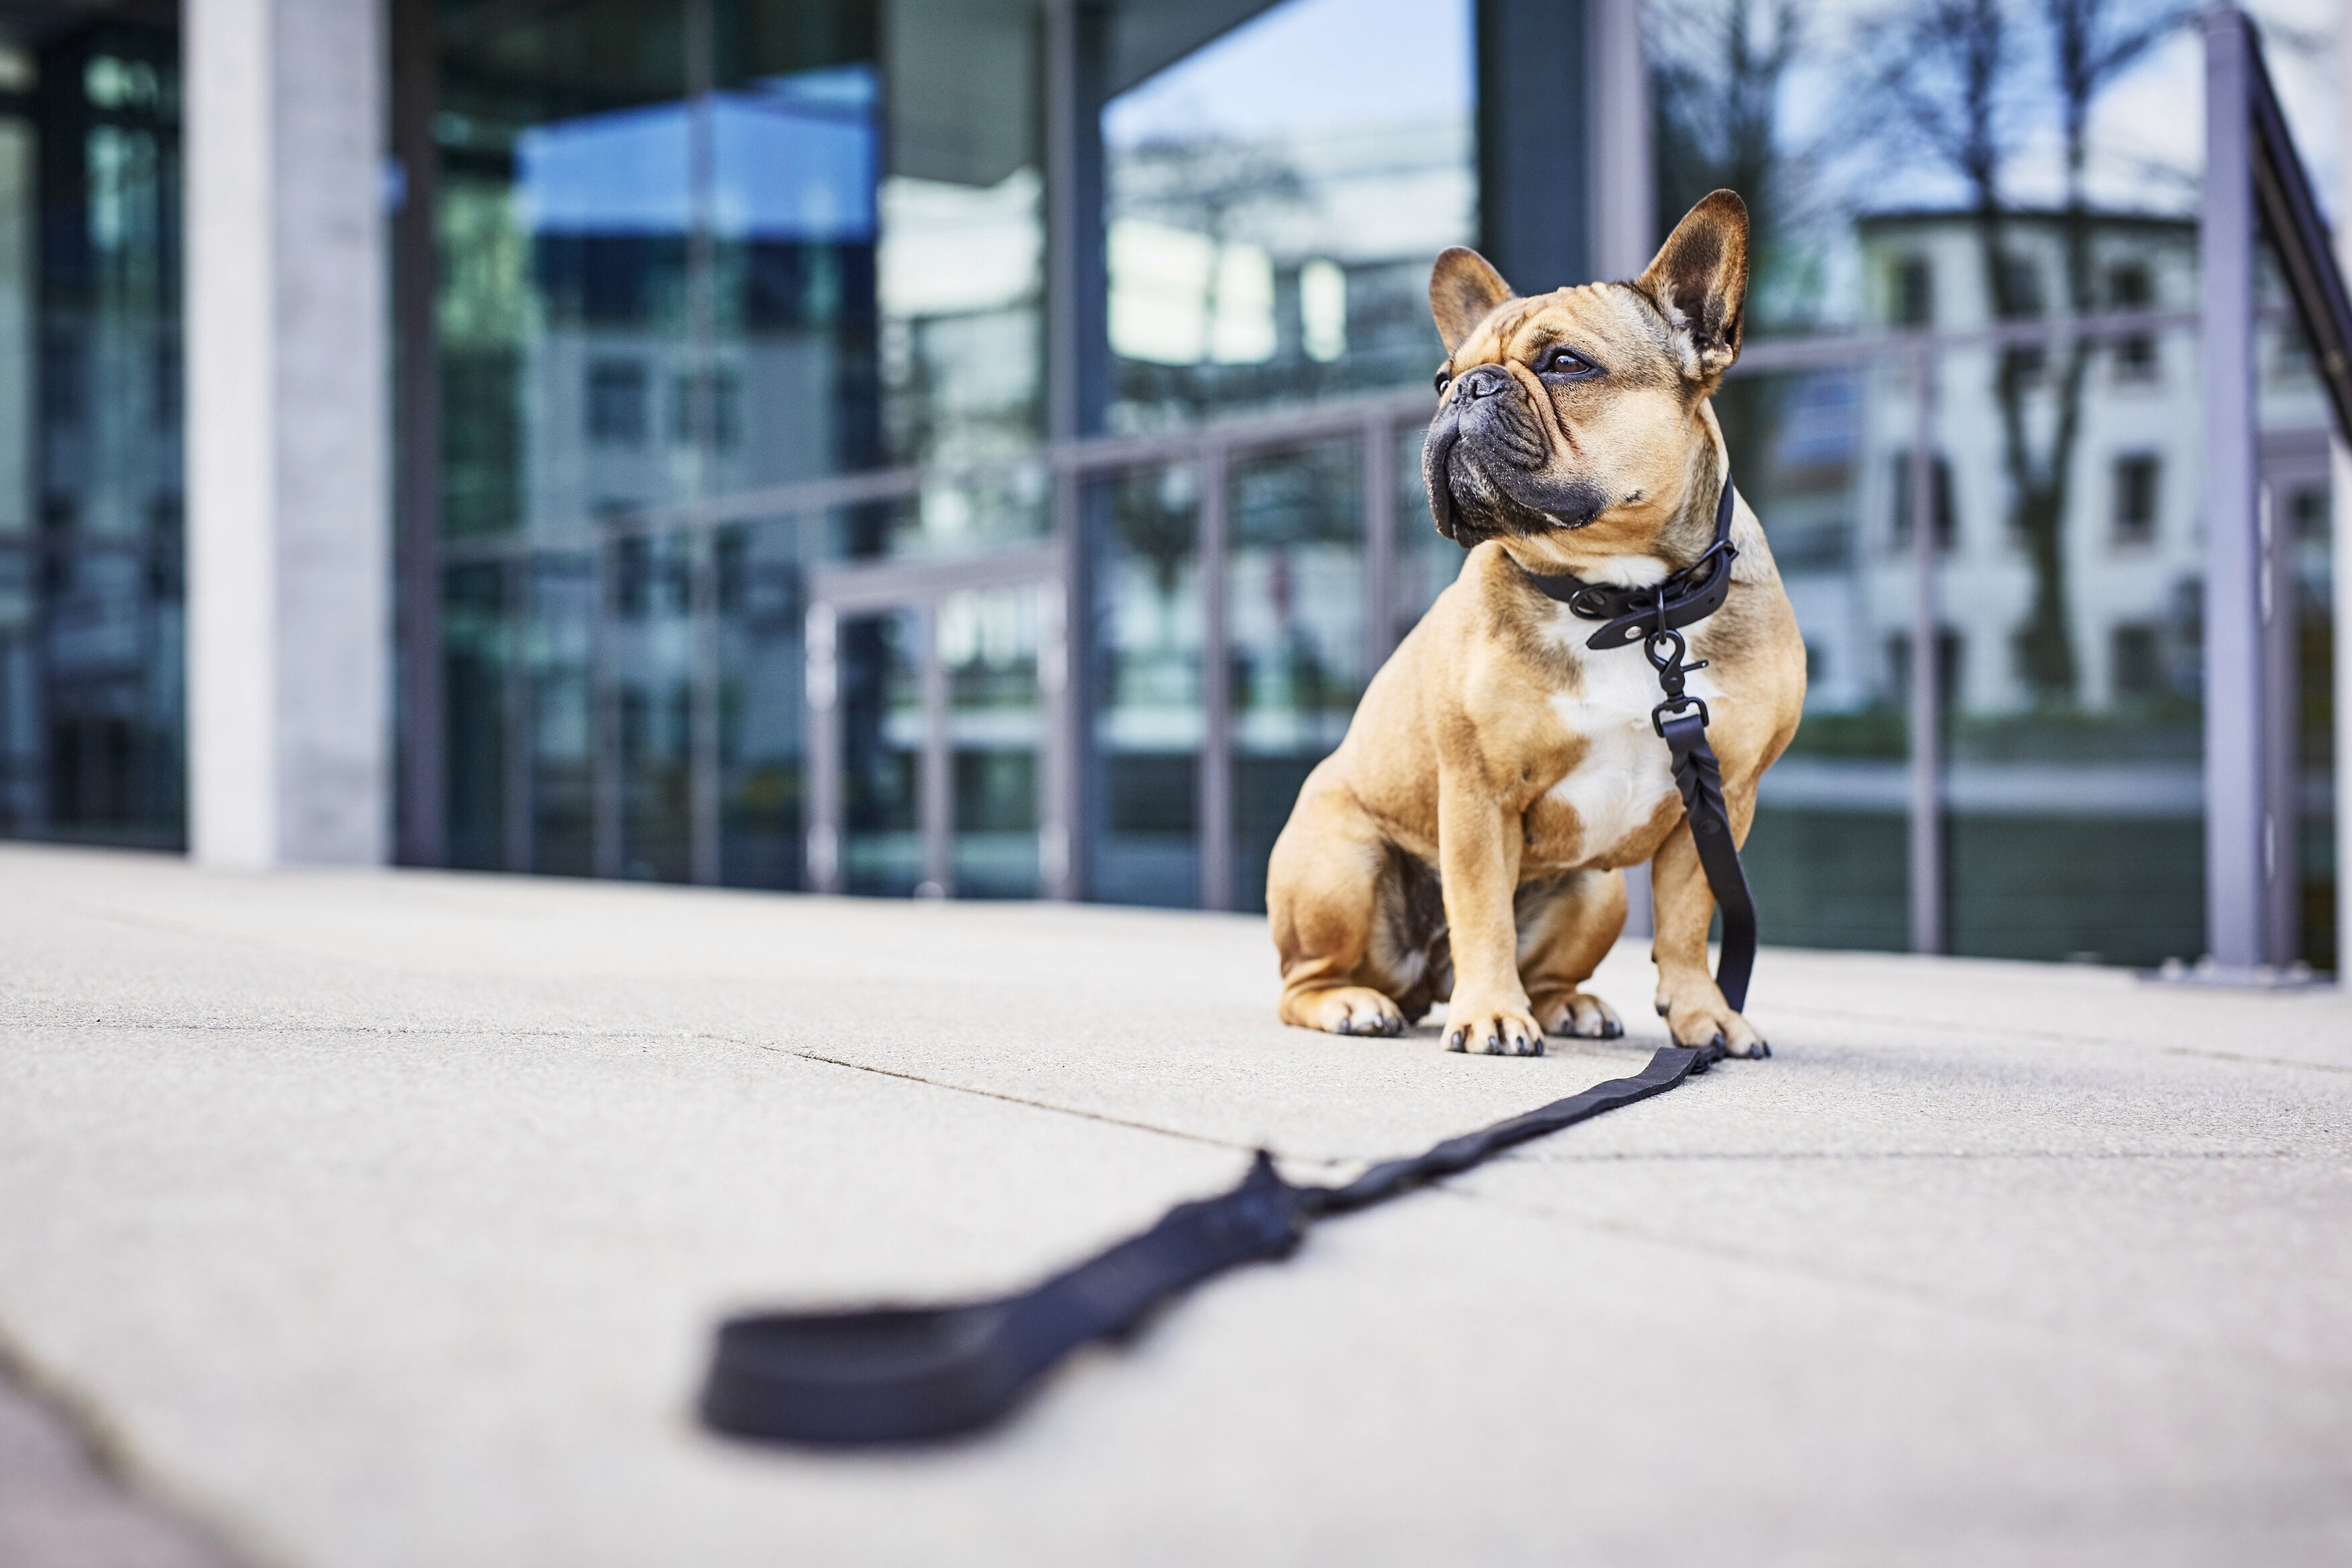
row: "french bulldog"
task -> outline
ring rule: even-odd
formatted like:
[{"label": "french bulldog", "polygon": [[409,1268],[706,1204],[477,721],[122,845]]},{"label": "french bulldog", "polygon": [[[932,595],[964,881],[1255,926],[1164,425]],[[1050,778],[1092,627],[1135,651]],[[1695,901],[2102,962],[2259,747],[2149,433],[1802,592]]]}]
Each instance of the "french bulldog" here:
[{"label": "french bulldog", "polygon": [[[1581,988],[1623,930],[1627,904],[1622,867],[1652,865],[1657,1009],[1677,1043],[1760,1056],[1765,1040],[1725,999],[1706,968],[1714,903],[1652,713],[1662,694],[1642,644],[1591,650],[1592,625],[1538,588],[1536,576],[1643,587],[1698,563],[1714,539],[1729,455],[1709,400],[1739,354],[1748,273],[1748,218],[1738,194],[1717,190],[1689,211],[1641,277],[1518,298],[1480,255],[1457,246],[1438,256],[1429,286],[1433,319],[1446,351],[1423,465],[1433,519],[1469,552],[1459,575],[1371,680],[1341,745],[1308,777],[1271,855],[1267,900],[1283,981],[1278,1014],[1286,1023],[1339,1033],[1394,1035],[1444,999],[1451,1049],[1495,1054],[1540,1054],[1546,1035],[1607,1039],[1623,1031],[1608,1005]],[[1736,497],[1730,588],[1719,608],[1687,628],[1691,692],[1705,701],[1736,841],[1745,842],[1761,776],[1794,737],[1805,693],[1805,647],[1759,522]]]}]

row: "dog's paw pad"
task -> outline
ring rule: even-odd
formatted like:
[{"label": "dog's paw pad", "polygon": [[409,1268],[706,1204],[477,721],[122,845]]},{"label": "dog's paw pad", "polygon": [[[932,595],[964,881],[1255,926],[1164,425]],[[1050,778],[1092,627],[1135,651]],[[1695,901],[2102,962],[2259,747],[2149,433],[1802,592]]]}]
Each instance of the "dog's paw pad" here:
[{"label": "dog's paw pad", "polygon": [[1474,1011],[1462,1022],[1450,1024],[1446,1037],[1448,1050],[1480,1054],[1516,1056],[1540,1056],[1544,1051],[1544,1033],[1534,1019],[1524,1011],[1496,1009]]},{"label": "dog's paw pad", "polygon": [[1349,988],[1329,992],[1318,1000],[1310,1016],[1313,1026],[1331,1033],[1349,1036],[1391,1037],[1401,1034],[1405,1024],[1401,1010],[1392,999],[1369,988]]},{"label": "dog's paw pad", "polygon": [[1580,992],[1573,992],[1537,1008],[1537,1015],[1543,1022],[1546,1032],[1569,1038],[1600,1040],[1621,1038],[1624,1028],[1612,1010],[1598,998]]}]

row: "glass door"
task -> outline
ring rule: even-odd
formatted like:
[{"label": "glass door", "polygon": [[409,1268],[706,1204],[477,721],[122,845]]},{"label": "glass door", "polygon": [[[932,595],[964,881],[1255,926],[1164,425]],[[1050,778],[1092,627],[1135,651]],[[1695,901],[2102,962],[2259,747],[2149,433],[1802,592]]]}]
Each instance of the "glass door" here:
[{"label": "glass door", "polygon": [[1055,674],[1066,667],[1057,584],[1025,572],[966,586],[936,567],[896,563],[819,571],[812,580],[806,634],[811,752],[807,883],[815,891],[870,895],[1017,899],[1044,896],[1065,869],[1047,796],[1056,776]]}]

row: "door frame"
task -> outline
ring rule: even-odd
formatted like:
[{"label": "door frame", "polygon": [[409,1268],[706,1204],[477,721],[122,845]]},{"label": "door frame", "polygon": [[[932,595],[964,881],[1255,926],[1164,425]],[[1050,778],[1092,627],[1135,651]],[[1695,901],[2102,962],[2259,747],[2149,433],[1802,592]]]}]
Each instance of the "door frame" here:
[{"label": "door frame", "polygon": [[976,557],[897,560],[812,568],[808,576],[804,622],[808,726],[806,861],[808,888],[818,893],[843,893],[845,737],[839,698],[838,630],[843,618],[907,611],[914,612],[924,727],[918,781],[918,822],[923,843],[922,896],[953,896],[953,781],[948,679],[937,648],[938,607],[943,599],[959,591],[1029,588],[1040,590],[1038,681],[1041,718],[1038,766],[1041,894],[1048,899],[1073,900],[1070,841],[1075,814],[1063,780],[1072,776],[1061,753],[1074,729],[1066,711],[1071,696],[1063,552],[1049,544]]}]

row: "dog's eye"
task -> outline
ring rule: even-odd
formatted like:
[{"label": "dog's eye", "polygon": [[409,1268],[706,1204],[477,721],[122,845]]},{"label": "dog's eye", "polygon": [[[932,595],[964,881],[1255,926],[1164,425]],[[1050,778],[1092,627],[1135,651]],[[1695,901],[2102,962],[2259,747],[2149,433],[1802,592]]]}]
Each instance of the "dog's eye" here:
[{"label": "dog's eye", "polygon": [[1435,391],[1441,395],[1445,392],[1452,379],[1449,370],[1442,367],[1436,371],[1433,383]]},{"label": "dog's eye", "polygon": [[1553,350],[1547,354],[1542,362],[1542,370],[1549,373],[1572,374],[1589,368],[1587,362],[1571,351],[1565,350]]}]

